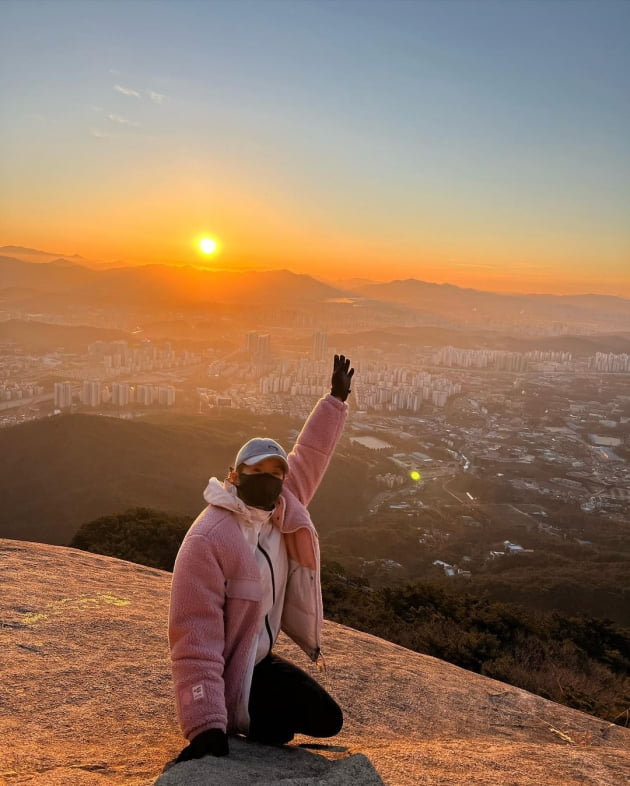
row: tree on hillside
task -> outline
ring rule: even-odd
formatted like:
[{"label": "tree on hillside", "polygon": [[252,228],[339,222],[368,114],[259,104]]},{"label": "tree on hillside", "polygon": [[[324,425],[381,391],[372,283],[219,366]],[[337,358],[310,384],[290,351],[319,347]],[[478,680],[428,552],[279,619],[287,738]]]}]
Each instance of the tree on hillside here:
[{"label": "tree on hillside", "polygon": [[119,514],[106,516],[81,525],[69,546],[165,570],[172,571],[175,558],[181,542],[191,523],[188,518],[172,516],[163,512],[145,508],[133,508]]}]

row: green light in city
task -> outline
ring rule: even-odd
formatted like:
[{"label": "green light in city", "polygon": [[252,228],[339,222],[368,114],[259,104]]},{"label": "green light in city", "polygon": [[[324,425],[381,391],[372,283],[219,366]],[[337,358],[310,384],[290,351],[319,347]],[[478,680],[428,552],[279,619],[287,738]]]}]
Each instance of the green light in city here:
[{"label": "green light in city", "polygon": [[410,476],[413,481],[417,481],[421,480],[421,474],[416,470],[414,470],[410,472]]}]

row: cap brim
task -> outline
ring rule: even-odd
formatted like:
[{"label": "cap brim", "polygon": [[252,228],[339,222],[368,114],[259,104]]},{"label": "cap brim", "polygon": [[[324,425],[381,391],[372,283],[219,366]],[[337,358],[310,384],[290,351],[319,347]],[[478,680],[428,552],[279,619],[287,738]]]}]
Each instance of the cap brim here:
[{"label": "cap brim", "polygon": [[268,453],[264,454],[260,454],[243,461],[242,463],[246,464],[247,466],[251,466],[255,464],[268,458],[275,458],[279,460],[283,465],[288,472],[288,468],[289,469],[287,460],[282,456],[275,453]]}]

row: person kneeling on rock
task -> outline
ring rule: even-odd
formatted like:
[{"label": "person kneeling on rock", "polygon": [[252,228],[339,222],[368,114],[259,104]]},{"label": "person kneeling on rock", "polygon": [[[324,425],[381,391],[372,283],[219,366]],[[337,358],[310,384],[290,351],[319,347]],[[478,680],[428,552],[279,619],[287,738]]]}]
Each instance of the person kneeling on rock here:
[{"label": "person kneeling on rock", "polygon": [[354,370],[345,356],[334,356],[331,393],[315,404],[289,456],[274,439],[254,438],[241,447],[225,482],[212,477],[203,495],[208,504],[189,529],[178,552],[173,572],[169,619],[169,640],[179,725],[190,744],[177,756],[177,762],[209,755],[222,756],[229,754],[228,734],[245,734],[249,740],[272,745],[287,744],[297,733],[327,738],[340,732],[344,719],[339,705],[312,677],[272,651],[281,629],[316,663],[320,656],[320,637],[323,618],[318,537],[306,508],[321,482],[342,431],[348,408],[347,399]]}]

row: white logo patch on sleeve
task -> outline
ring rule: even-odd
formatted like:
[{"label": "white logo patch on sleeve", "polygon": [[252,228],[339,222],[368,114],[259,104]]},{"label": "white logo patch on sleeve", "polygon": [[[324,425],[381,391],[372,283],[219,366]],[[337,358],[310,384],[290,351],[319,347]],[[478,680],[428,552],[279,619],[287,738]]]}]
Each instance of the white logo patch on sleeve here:
[{"label": "white logo patch on sleeve", "polygon": [[198,701],[203,700],[205,695],[204,688],[203,684],[197,684],[192,687],[192,693],[193,701]]}]

